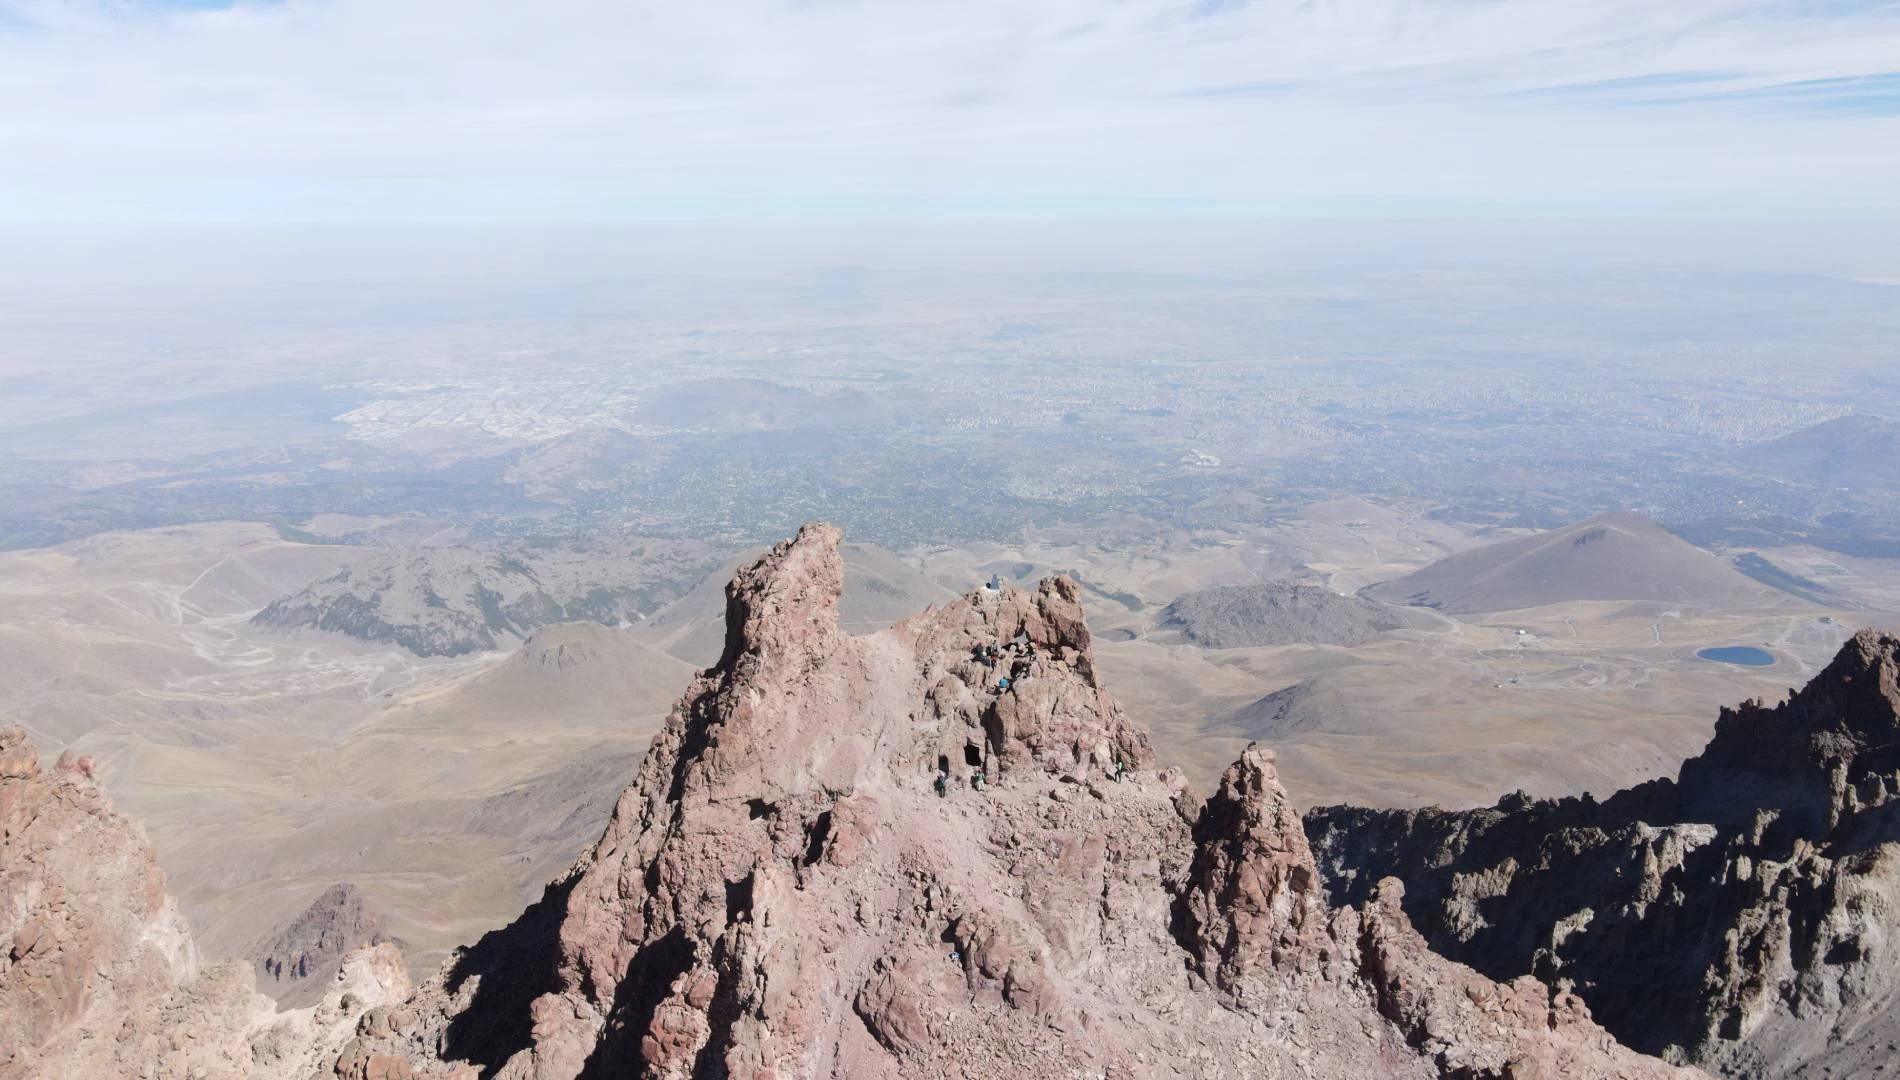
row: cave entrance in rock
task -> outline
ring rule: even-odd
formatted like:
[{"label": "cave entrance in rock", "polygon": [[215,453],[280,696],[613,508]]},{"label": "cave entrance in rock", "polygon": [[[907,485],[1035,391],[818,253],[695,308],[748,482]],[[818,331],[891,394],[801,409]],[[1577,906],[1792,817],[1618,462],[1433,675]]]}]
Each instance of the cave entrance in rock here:
[{"label": "cave entrance in rock", "polygon": [[976,744],[966,743],[964,750],[964,756],[966,765],[972,768],[981,768],[983,764],[983,755],[981,750]]}]

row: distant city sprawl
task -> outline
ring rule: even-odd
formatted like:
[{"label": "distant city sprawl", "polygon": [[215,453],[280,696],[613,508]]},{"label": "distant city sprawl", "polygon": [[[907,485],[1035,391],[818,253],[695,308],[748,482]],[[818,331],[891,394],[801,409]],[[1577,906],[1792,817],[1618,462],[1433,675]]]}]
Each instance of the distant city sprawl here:
[{"label": "distant city sprawl", "polygon": [[[118,332],[81,367],[46,366],[9,377],[0,416],[0,542],[31,547],[112,529],[229,518],[297,521],[316,513],[429,515],[492,534],[527,536],[612,528],[750,544],[823,516],[876,543],[905,546],[1015,537],[1025,528],[1115,522],[1216,529],[1257,523],[1342,492],[1425,504],[1448,516],[1542,527],[1617,508],[1640,511],[1699,541],[1805,541],[1851,553],[1885,554],[1900,518],[1891,476],[1843,481],[1824,444],[1895,438],[1868,416],[1900,412],[1891,306],[1861,304],[1870,285],[1815,277],[1797,294],[1742,275],[1421,276],[1380,281],[1306,276],[1297,281],[1124,274],[915,277],[865,273],[842,295],[794,295],[758,282],[664,305],[518,311],[491,323],[456,306],[384,312],[342,335],[231,311],[227,323],[120,312],[100,319]],[[16,353],[81,330],[51,315],[15,328]]]}]

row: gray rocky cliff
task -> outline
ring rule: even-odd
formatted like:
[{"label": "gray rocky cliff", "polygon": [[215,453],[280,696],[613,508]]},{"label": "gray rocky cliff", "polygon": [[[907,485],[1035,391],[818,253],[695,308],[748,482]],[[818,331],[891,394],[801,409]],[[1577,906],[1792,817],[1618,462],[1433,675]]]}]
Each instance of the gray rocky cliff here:
[{"label": "gray rocky cliff", "polygon": [[1863,631],[1807,686],[1776,707],[1752,701],[1722,712],[1706,751],[1684,763],[1677,778],[1652,781],[1598,802],[1587,797],[1540,801],[1509,795],[1495,807],[1461,812],[1326,807],[1308,812],[1305,825],[1333,903],[1360,903],[1388,876],[1406,882],[1405,911],[1435,949],[1499,979],[1529,974],[1582,997],[1604,1025],[1633,1047],[1738,1076],[1874,1075],[1873,1066],[1893,1058],[1900,1031],[1900,748],[1900,639]]}]

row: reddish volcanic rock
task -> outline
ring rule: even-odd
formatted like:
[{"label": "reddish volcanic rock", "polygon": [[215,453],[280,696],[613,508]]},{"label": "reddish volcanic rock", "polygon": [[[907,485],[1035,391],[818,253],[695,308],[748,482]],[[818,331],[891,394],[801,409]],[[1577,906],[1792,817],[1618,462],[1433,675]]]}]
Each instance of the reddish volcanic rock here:
[{"label": "reddish volcanic rock", "polygon": [[695,677],[596,843],[519,921],[464,952],[359,1049],[415,1062],[459,1061],[511,1080],[610,1076],[864,1077],[1074,1075],[1547,1076],[1693,1076],[1617,1047],[1569,998],[1552,999],[1535,983],[1496,984],[1428,952],[1385,896],[1364,911],[1326,908],[1300,825],[1263,751],[1249,750],[1204,810],[1189,805],[1179,773],[1157,771],[1147,739],[1100,686],[1075,584],[1052,578],[1033,592],[980,590],[875,635],[848,637],[835,621],[842,576],[837,529],[811,525],[737,576],[728,591],[728,640],[721,663]]},{"label": "reddish volcanic rock", "polygon": [[1246,977],[1298,966],[1305,954],[1323,951],[1327,912],[1299,814],[1277,782],[1273,753],[1251,745],[1224,775],[1218,793],[1206,803],[1195,831],[1197,849],[1189,886],[1180,903],[1185,942],[1206,979],[1231,991]]},{"label": "reddish volcanic rock", "polygon": [[330,1073],[338,1045],[351,1035],[363,1010],[409,993],[400,955],[388,947],[348,957],[324,1001],[309,1009],[277,1015],[242,962],[203,966],[139,825],[114,813],[95,779],[91,759],[64,755],[47,771],[19,727],[0,728],[0,1080],[47,1080],[136,1077],[152,1080],[249,1080]]},{"label": "reddish volcanic rock", "polygon": [[82,764],[44,774],[16,728],[0,733],[0,1077],[337,1077],[343,1080],[570,1080],[609,1076],[791,1078],[816,1077],[1694,1077],[1616,1045],[1573,998],[1526,979],[1501,985],[1431,953],[1400,913],[1396,882],[1381,886],[1362,909],[1327,907],[1304,835],[1265,750],[1249,748],[1205,806],[1195,806],[1178,771],[1158,772],[1147,739],[1099,684],[1076,585],[1055,577],[1032,592],[984,589],[864,638],[839,631],[839,532],[814,524],[739,574],[728,589],[728,641],[720,663],[694,677],[594,845],[516,921],[458,954],[431,983],[403,998],[400,954],[386,944],[348,954],[322,1003],[273,1016],[240,963],[200,973],[137,827],[111,813]]},{"label": "reddish volcanic rock", "polygon": [[[249,1055],[244,1036],[252,995],[241,973],[221,969],[202,973],[187,930],[164,888],[164,879],[138,826],[113,813],[93,776],[90,759],[63,754],[52,770],[44,770],[21,728],[0,728],[0,1077],[115,1075],[124,1062],[147,1061],[158,1075],[185,1075],[195,1069],[222,1075],[244,1075]],[[203,1027],[203,1036],[178,1045],[165,1028],[179,1020]]]}]

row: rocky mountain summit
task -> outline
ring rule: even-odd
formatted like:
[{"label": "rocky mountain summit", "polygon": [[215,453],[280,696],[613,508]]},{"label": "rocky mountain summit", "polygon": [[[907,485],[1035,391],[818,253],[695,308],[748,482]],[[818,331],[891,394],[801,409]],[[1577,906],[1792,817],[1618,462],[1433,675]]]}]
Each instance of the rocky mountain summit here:
[{"label": "rocky mountain summit", "polygon": [[[837,529],[814,524],[737,574],[728,589],[726,642],[718,663],[696,674],[592,847],[513,923],[462,951],[405,1001],[381,993],[329,998],[301,1028],[234,1008],[198,1012],[162,1028],[175,1044],[220,1048],[190,1075],[545,1080],[614,1076],[877,1077],[1689,1077],[1701,1074],[1628,1051],[1593,1022],[1580,999],[1525,976],[1502,984],[1433,954],[1403,916],[1399,884],[1382,884],[1357,908],[1329,905],[1298,815],[1279,784],[1269,750],[1250,748],[1203,806],[1177,771],[1158,768],[1146,736],[1101,686],[1075,583],[1052,577],[1033,590],[980,589],[874,634],[849,636],[837,621],[844,574]],[[58,966],[22,967],[0,967],[0,1034],[38,1054],[69,1045],[74,1014],[107,1032],[144,1030],[117,1020],[198,985],[180,972],[46,1016],[38,1002],[67,985]],[[107,890],[101,901],[140,913],[114,941],[122,952],[152,951],[141,928],[166,909],[151,877],[138,900]],[[48,891],[9,883],[3,917],[40,918]],[[10,764],[0,798],[10,839],[20,791]],[[15,957],[38,956],[39,940],[3,923]],[[42,1066],[41,1076],[137,1075]],[[234,1003],[250,971],[226,968]],[[137,830],[113,818],[128,850]]]},{"label": "rocky mountain summit", "polygon": [[1881,1076],[1900,1059],[1900,739],[1900,638],[1863,631],[1805,688],[1774,708],[1755,701],[1722,713],[1705,752],[1683,764],[1677,778],[1652,781],[1598,802],[1588,796],[1535,802],[1519,794],[1476,811],[1384,811],[1335,806],[1311,811],[1305,822],[1333,903],[1360,903],[1405,881],[1404,910],[1436,949],[1499,979],[1533,973],[1559,993],[1574,991],[1623,1042],[1738,1077]]},{"label": "rocky mountain summit", "polygon": [[1616,1045],[1574,999],[1527,978],[1501,985],[1431,954],[1399,914],[1396,887],[1360,910],[1328,907],[1302,831],[1265,750],[1250,750],[1203,809],[1176,772],[1157,770],[1147,739],[1100,686],[1075,584],[1055,577],[1032,591],[982,589],[874,635],[849,637],[837,625],[843,570],[836,529],[810,525],[733,579],[723,656],[689,686],[598,842],[517,921],[463,952],[406,1005],[379,1018],[345,1054],[343,1076],[434,1076],[465,1067],[516,1080],[621,1075],[791,1077],[1094,1075],[1537,1076],[1690,1076]]}]

